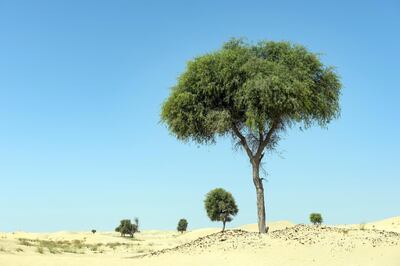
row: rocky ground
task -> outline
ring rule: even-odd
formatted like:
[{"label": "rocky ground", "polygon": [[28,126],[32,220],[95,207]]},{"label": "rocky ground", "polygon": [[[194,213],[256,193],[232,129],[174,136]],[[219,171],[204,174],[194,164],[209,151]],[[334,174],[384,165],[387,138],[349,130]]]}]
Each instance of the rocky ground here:
[{"label": "rocky ground", "polygon": [[261,234],[254,232],[249,232],[239,229],[216,233],[199,238],[195,240],[173,248],[164,249],[146,254],[137,257],[159,256],[163,254],[175,253],[194,254],[208,253],[215,251],[227,251],[249,249],[249,248],[260,249],[273,245],[278,242],[284,242],[288,245],[294,245],[298,244],[306,246],[316,245],[320,245],[329,247],[333,250],[343,250],[350,251],[356,247],[363,246],[373,247],[390,246],[398,246],[400,251],[400,233],[373,229],[353,229],[318,226],[296,225],[296,226],[284,229],[273,231],[266,235]]}]

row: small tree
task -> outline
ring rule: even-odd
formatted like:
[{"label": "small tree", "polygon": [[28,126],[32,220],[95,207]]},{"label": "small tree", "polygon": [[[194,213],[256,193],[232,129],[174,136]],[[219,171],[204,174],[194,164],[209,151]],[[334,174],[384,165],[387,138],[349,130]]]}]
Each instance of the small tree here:
[{"label": "small tree", "polygon": [[208,217],[213,221],[222,221],[223,225],[222,231],[224,231],[226,223],[232,221],[233,217],[238,213],[238,208],[233,197],[231,193],[228,192],[221,188],[217,188],[207,193],[205,201],[205,208],[207,212]]},{"label": "small tree", "polygon": [[94,234],[97,232],[95,231],[97,230],[93,229],[90,231]]},{"label": "small tree", "polygon": [[323,221],[323,219],[321,215],[322,214],[316,213],[311,213],[310,216],[310,222],[314,224],[315,225],[321,225]]},{"label": "small tree", "polygon": [[127,219],[125,219],[120,221],[120,225],[115,229],[115,231],[120,233],[122,237],[126,235],[130,235],[130,237],[133,237],[134,233],[138,232],[138,228],[137,224],[132,224],[131,220]]},{"label": "small tree", "polygon": [[180,219],[178,223],[177,230],[177,231],[182,233],[186,231],[187,229],[188,223],[186,219]]}]

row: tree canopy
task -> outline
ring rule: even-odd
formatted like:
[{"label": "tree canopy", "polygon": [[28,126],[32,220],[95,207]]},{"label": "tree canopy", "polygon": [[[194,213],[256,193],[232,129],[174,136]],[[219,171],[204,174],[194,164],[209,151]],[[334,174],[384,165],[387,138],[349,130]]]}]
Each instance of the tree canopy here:
[{"label": "tree canopy", "polygon": [[120,225],[119,226],[115,228],[115,231],[120,233],[122,235],[120,236],[130,235],[132,238],[134,234],[134,233],[138,232],[138,224],[132,224],[131,220],[129,219],[125,219],[120,221]]},{"label": "tree canopy", "polygon": [[307,127],[314,123],[324,126],[332,119],[339,115],[339,93],[341,86],[339,79],[332,67],[325,67],[320,61],[317,54],[312,53],[302,46],[284,42],[263,41],[255,45],[251,45],[237,39],[233,39],[225,44],[221,50],[197,57],[188,63],[187,68],[179,78],[177,84],[173,87],[170,95],[163,105],[161,117],[173,134],[179,139],[186,141],[191,140],[201,143],[214,143],[216,136],[232,135],[237,138],[236,130],[245,129],[244,135],[249,138],[248,145],[254,155],[258,138],[260,134],[267,136],[270,129],[275,128],[274,132],[264,144],[273,147],[278,139],[277,133],[298,122]]},{"label": "tree canopy", "polygon": [[223,221],[223,231],[225,228],[225,223],[232,221],[233,217],[237,214],[239,210],[233,197],[232,194],[221,188],[216,188],[207,193],[204,203],[205,203],[205,207],[207,214],[211,221]]},{"label": "tree canopy", "polygon": [[180,219],[177,226],[177,231],[182,233],[186,231],[187,229],[188,223],[186,219]]},{"label": "tree canopy", "polygon": [[318,225],[322,224],[323,220],[322,215],[319,213],[311,213],[310,216],[310,222],[314,224],[314,225]]}]

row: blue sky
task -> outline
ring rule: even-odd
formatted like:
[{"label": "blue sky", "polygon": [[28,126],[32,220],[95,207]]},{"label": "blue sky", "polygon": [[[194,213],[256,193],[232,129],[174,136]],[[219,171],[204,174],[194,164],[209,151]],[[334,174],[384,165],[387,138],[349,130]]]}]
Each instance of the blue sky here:
[{"label": "blue sky", "polygon": [[327,223],[358,223],[400,215],[400,158],[399,89],[400,63],[400,5],[398,1],[259,1],[111,1],[14,1],[0,0],[0,231],[107,230],[113,230],[121,218],[139,217],[143,228],[175,229],[178,219],[184,217],[188,219],[190,228],[221,225],[209,222],[203,207],[204,196],[211,188],[222,187],[234,193],[240,212],[230,226],[256,222],[255,194],[248,159],[242,151],[233,151],[230,139],[221,139],[214,147],[179,143],[159,121],[160,107],[188,60],[204,53],[215,50],[232,37],[246,37],[249,41],[270,40],[287,40],[304,45],[312,51],[322,53],[321,59],[326,64],[336,66],[344,85],[341,101],[342,115],[326,129],[315,128],[302,132],[294,129],[286,133],[277,151],[266,158],[265,168],[268,173],[266,187],[267,220],[287,219],[298,223],[307,222],[309,212],[321,211]]}]

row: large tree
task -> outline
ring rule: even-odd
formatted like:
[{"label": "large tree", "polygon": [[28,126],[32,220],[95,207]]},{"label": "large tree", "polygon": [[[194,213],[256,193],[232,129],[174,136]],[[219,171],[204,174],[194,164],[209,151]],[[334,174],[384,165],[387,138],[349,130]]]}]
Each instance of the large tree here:
[{"label": "large tree", "polygon": [[233,39],[223,45],[222,49],[197,57],[188,63],[186,70],[182,73],[162,107],[161,119],[178,139],[184,141],[192,141],[202,144],[213,144],[218,136],[230,136],[244,149],[250,160],[252,167],[252,178],[255,186],[257,198],[258,226],[260,234],[267,232],[265,214],[264,191],[260,169],[265,150],[273,150],[277,144],[281,133],[296,124],[306,129],[314,124],[324,127],[333,119],[338,117],[340,111],[339,100],[341,85],[339,78],[332,67],[326,66],[321,62],[317,54],[308,51],[305,47],[287,42],[264,41],[253,45],[237,39]]},{"label": "large tree", "polygon": [[120,233],[122,235],[120,236],[130,235],[132,238],[134,235],[134,233],[138,232],[138,219],[133,225],[130,219],[125,219],[120,221],[120,225],[119,226],[115,228],[115,231]]}]

